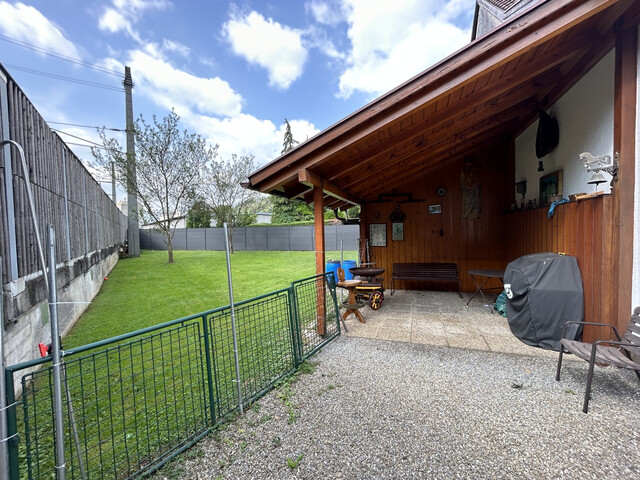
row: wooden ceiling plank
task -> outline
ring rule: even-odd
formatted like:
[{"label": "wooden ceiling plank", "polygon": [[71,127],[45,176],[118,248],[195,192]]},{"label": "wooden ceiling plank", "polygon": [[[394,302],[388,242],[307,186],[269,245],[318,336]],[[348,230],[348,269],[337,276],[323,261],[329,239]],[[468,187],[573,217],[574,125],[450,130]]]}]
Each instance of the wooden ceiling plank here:
[{"label": "wooden ceiling plank", "polygon": [[[534,7],[516,20],[526,18],[526,22],[516,24],[512,22],[499,27],[480,41],[454,54],[425,72],[415,77],[388,94],[378,99],[256,172],[250,176],[251,184],[263,191],[268,189],[259,186],[265,179],[277,176],[283,181],[296,175],[290,170],[294,162],[301,162],[293,171],[311,166],[352,141],[351,134],[361,135],[372,129],[379,128],[380,123],[387,124],[414,109],[416,93],[422,100],[439,99],[455,86],[472,82],[489,70],[506,63],[530,49],[547,41],[615,4],[617,0],[573,0],[558,8],[556,2],[546,2]],[[373,126],[363,127],[367,122],[381,115],[385,118],[373,122]],[[290,172],[283,177],[282,170]],[[335,142],[333,147],[328,146]]]},{"label": "wooden ceiling plank", "polygon": [[[444,137],[437,143],[430,143],[426,148],[419,150],[410,150],[404,155],[400,156],[393,165],[384,164],[383,168],[369,169],[366,176],[360,177],[354,185],[349,185],[355,193],[360,189],[369,190],[379,177],[386,178],[393,177],[398,172],[402,172],[401,178],[405,179],[424,168],[424,160],[416,161],[416,159],[438,158],[440,154],[444,152],[448,154],[461,144],[465,144],[464,152],[476,150],[478,139],[484,143],[483,136],[498,137],[504,135],[494,127],[498,124],[506,121],[499,116],[495,116],[491,121],[485,121],[480,124],[473,124],[454,138],[450,137]],[[530,99],[524,102],[529,102],[530,106],[535,106],[535,99]],[[516,117],[506,119],[507,123],[514,121]]]},{"label": "wooden ceiling plank", "polygon": [[[420,132],[408,138],[405,138],[402,143],[398,141],[389,144],[389,148],[381,150],[378,154],[368,157],[366,161],[340,170],[340,174],[336,175],[335,179],[328,176],[331,181],[337,181],[339,175],[341,185],[351,186],[367,172],[375,170],[377,165],[383,163],[387,165],[391,165],[400,161],[402,157],[397,155],[403,151],[399,149],[402,144],[411,142],[412,145],[421,138],[424,132]],[[495,101],[494,108],[498,110],[507,111],[513,109],[517,105],[521,103],[523,98],[528,99],[537,92],[533,84],[528,85],[519,85],[511,92],[502,95],[502,97]],[[477,123],[487,114],[481,111],[469,115],[465,121]],[[443,130],[440,128],[435,128],[432,135],[427,135],[426,142],[430,144],[437,140],[437,133]],[[388,157],[391,151],[396,151],[395,160]],[[448,119],[448,124],[455,124],[457,117]],[[487,101],[483,108],[490,108],[492,101]],[[558,73],[550,73],[548,78],[550,78]]]},{"label": "wooden ceiling plank", "polygon": [[[402,143],[409,142],[413,143],[418,141],[426,134],[427,127],[435,122],[430,118],[422,129],[415,132],[406,132],[402,137],[394,138],[394,142],[388,142],[384,148],[378,147],[376,154],[368,155],[366,161],[347,166],[342,165],[339,170],[333,169],[333,174],[329,174],[329,169],[322,169],[321,174],[330,181],[337,182],[339,178],[343,180],[355,172],[360,175],[372,168],[380,162],[389,162],[388,155],[399,147]],[[523,98],[527,98],[535,94],[535,88],[532,82],[519,85],[515,85],[511,91],[503,94],[496,100],[491,100],[492,94],[477,98],[484,100],[482,109],[489,108],[491,103],[495,103],[495,108],[507,110],[521,102]],[[448,126],[455,123],[457,118],[454,114],[460,116],[459,111],[468,112],[472,100],[462,100],[460,108],[451,111],[450,115],[438,117],[438,122],[445,121]],[[543,83],[551,82],[552,78],[558,74],[554,71],[545,73],[542,78]],[[468,115],[475,121],[482,116],[483,112],[472,112]],[[441,131],[440,124],[432,132]],[[431,135],[427,135],[427,141],[431,141]]]},{"label": "wooden ceiling plank", "polygon": [[[465,99],[461,100],[462,104],[455,106],[456,110],[452,110],[448,115],[455,115],[458,110],[469,111],[471,104],[480,101],[489,101],[489,100],[507,89],[513,90],[519,87],[518,83],[523,83],[526,88],[530,88],[530,81],[534,74],[542,75],[542,83],[546,83],[551,75],[547,75],[543,69],[542,60],[536,59],[530,70],[533,73],[529,75],[518,75],[518,71],[512,72],[512,75],[503,78],[499,86],[496,81],[488,83],[486,91]],[[577,45],[581,45],[584,40],[583,35],[577,38],[572,42],[567,42],[564,53],[555,55],[553,62],[547,62],[547,69],[551,69],[566,59],[570,57]],[[451,122],[450,116],[445,117],[439,116],[437,120]],[[355,164],[346,170],[358,169],[362,167]],[[404,140],[402,137],[398,138],[394,138],[394,144]],[[344,173],[344,168],[342,168],[340,173]],[[528,91],[527,96],[532,95]],[[405,132],[410,135],[413,132]],[[376,148],[377,151],[380,152],[380,148]],[[504,72],[503,68],[500,72]],[[370,155],[365,156],[370,157]]]}]

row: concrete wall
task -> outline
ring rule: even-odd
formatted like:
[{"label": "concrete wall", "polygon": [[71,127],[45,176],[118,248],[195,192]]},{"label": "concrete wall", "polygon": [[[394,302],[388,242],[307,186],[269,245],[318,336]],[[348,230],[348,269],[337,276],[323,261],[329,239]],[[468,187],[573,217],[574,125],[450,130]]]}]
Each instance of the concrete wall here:
[{"label": "concrete wall", "polygon": [[[5,325],[5,364],[10,365],[40,357],[38,346],[39,342],[50,343],[51,339],[49,316],[47,300],[34,304],[32,300],[36,291],[45,288],[41,274],[33,274],[4,285],[3,297],[5,306],[5,316],[8,321]],[[57,272],[59,331],[63,337],[74,324],[100,290],[105,278],[117,263],[119,256],[117,247],[111,247],[58,265]]]},{"label": "concrete wall", "polygon": [[[563,197],[576,193],[593,193],[596,187],[587,183],[593,174],[587,172],[579,158],[580,153],[589,152],[595,155],[613,155],[614,75],[614,64],[615,54],[613,50],[608,54],[584,77],[556,103],[547,110],[558,121],[560,136],[558,146],[549,154],[543,158],[544,172],[537,172],[538,162],[535,151],[536,134],[538,125],[537,121],[516,139],[516,154],[515,181],[527,180],[527,190],[525,201],[534,199],[539,200],[539,181],[540,177],[558,170],[563,170]],[[610,192],[609,182],[612,176],[603,173],[608,182],[598,185],[598,191]],[[521,197],[517,195],[518,203]]]}]

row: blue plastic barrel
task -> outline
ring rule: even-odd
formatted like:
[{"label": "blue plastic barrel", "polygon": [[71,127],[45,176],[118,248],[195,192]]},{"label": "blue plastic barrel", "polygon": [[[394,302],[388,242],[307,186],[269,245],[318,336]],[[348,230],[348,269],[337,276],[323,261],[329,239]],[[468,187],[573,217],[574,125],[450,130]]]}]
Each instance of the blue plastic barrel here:
[{"label": "blue plastic barrel", "polygon": [[348,280],[353,279],[354,275],[348,269],[353,268],[357,266],[356,261],[352,260],[344,260],[343,263],[343,268],[345,272],[345,280]]},{"label": "blue plastic barrel", "polygon": [[328,260],[326,266],[326,272],[333,272],[334,276],[334,280],[337,284],[338,280],[339,282],[337,270],[341,267],[341,262],[337,260]]}]

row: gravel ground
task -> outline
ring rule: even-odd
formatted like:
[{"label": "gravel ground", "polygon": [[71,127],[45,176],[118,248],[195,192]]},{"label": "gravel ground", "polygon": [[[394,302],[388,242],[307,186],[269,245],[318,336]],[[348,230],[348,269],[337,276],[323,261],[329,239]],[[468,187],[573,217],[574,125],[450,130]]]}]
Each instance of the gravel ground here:
[{"label": "gravel ground", "polygon": [[[589,414],[581,413],[588,363],[569,359],[563,363],[562,382],[555,382],[556,360],[360,338],[339,337],[311,360],[317,364],[313,373],[299,375],[288,390],[283,386],[264,397],[243,416],[221,428],[155,474],[155,479],[460,479],[623,479],[640,478],[640,385],[631,371],[608,368],[596,369]],[[290,408],[297,418],[290,424]]]}]

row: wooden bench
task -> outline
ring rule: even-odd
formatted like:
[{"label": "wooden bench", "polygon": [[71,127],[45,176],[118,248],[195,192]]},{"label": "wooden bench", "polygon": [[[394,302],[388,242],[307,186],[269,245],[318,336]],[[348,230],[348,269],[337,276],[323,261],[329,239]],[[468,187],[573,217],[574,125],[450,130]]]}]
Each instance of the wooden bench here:
[{"label": "wooden bench", "polygon": [[425,281],[448,282],[456,282],[458,286],[458,294],[462,299],[460,280],[456,263],[394,263],[392,273],[392,296],[394,291],[394,284],[395,280]]}]

